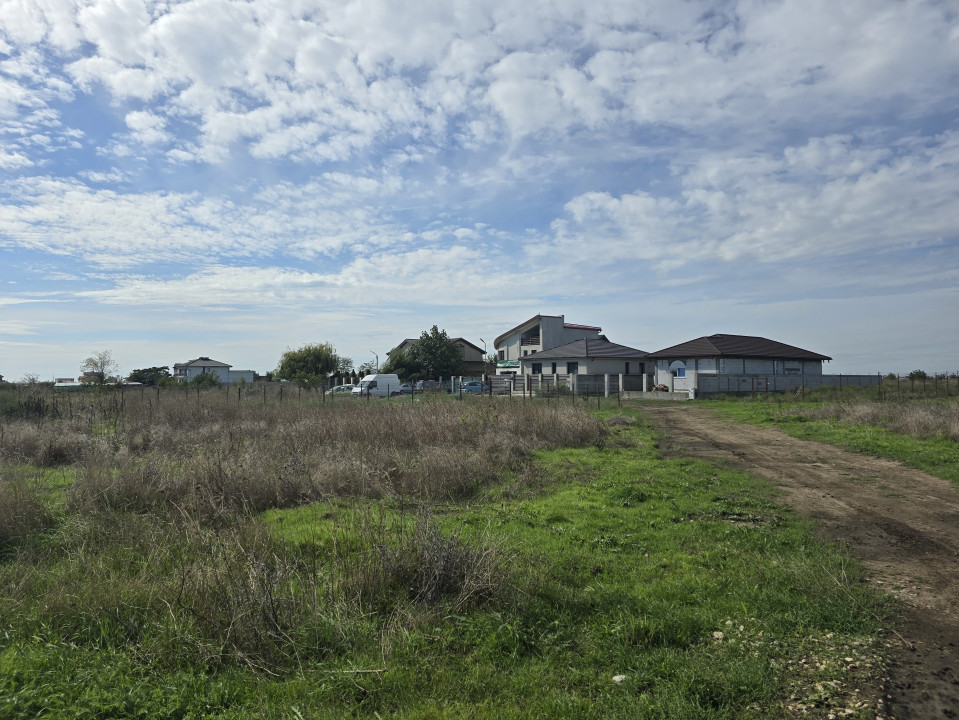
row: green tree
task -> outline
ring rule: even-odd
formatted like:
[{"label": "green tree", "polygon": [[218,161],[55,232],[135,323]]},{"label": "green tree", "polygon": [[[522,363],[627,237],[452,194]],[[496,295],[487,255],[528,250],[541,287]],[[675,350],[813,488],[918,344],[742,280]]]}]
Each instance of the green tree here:
[{"label": "green tree", "polygon": [[396,373],[403,381],[415,381],[421,379],[425,379],[423,367],[410,349],[404,350],[395,349],[388,354],[388,357],[381,369],[383,373]]},{"label": "green tree", "polygon": [[369,361],[362,364],[356,369],[354,374],[361,378],[366,375],[370,374],[374,374],[377,370],[375,363]]},{"label": "green tree", "polygon": [[193,379],[189,381],[189,385],[196,387],[219,387],[222,382],[219,375],[215,370],[197,375]]},{"label": "green tree", "polygon": [[137,382],[145,385],[152,386],[164,385],[173,380],[168,367],[164,366],[155,366],[155,367],[140,369],[134,369],[126,378],[127,382]]},{"label": "green tree", "polygon": [[448,377],[462,374],[464,367],[461,347],[449,338],[445,330],[439,330],[435,324],[430,330],[422,332],[418,341],[408,350],[412,357],[419,365],[423,379],[435,379],[439,377]]},{"label": "green tree", "polygon": [[338,371],[344,371],[352,368],[352,359],[339,356],[331,343],[320,343],[307,345],[295,350],[288,348],[282,355],[277,368],[273,374],[275,379],[291,381],[306,387],[318,387],[323,385],[328,377]]},{"label": "green tree", "polygon": [[110,375],[117,372],[118,367],[112,357],[112,354],[108,349],[97,353],[85,359],[81,366],[81,378],[100,386],[104,385],[107,381],[111,379]]},{"label": "green tree", "polygon": [[928,377],[927,373],[923,370],[920,369],[911,371],[907,376],[909,380],[919,380],[924,379]]}]

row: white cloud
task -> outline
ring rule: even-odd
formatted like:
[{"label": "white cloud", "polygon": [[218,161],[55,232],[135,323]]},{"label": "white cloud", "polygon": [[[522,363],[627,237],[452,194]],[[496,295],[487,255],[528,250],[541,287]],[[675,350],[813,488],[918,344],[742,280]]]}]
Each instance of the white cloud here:
[{"label": "white cloud", "polygon": [[684,188],[682,198],[656,197],[643,191],[615,197],[608,193],[585,193],[567,203],[565,216],[554,223],[556,243],[548,252],[560,251],[574,260],[585,260],[600,240],[604,253],[596,260],[608,266],[627,259],[653,261],[661,270],[707,260],[772,262],[892,251],[906,248],[935,247],[955,237],[956,174],[959,169],[959,135],[950,132],[935,138],[910,137],[897,148],[873,146],[856,136],[814,138],[802,146],[786,148],[780,157],[765,155],[743,157],[733,152],[706,153],[686,167],[679,167]]},{"label": "white cloud", "polygon": [[402,233],[363,207],[348,208],[345,201],[395,187],[393,180],[378,181],[334,173],[302,186],[282,184],[267,188],[249,202],[238,205],[225,196],[202,197],[193,193],[149,192],[122,193],[109,189],[94,189],[78,182],[46,177],[29,178],[0,185],[0,192],[16,202],[0,206],[0,246],[29,248],[58,255],[68,255],[109,269],[162,261],[179,263],[216,262],[217,258],[244,257],[286,252],[305,257],[330,254],[357,243],[391,242]]},{"label": "white cloud", "polygon": [[738,309],[815,294],[836,299],[914,293],[920,278],[932,288],[955,286],[958,135],[952,128],[959,105],[959,22],[950,4],[923,0],[669,2],[563,0],[553,3],[453,0],[401,5],[383,0],[181,0],[0,0],[0,247],[4,253],[0,282],[14,277],[38,287],[70,273],[69,292],[91,312],[156,311],[158,327],[178,311],[171,298],[229,315],[232,307],[284,308],[334,305],[349,312],[454,313],[499,307],[512,324],[512,311],[571,304],[607,312],[661,301],[673,307],[724,294]]},{"label": "white cloud", "polygon": [[147,145],[164,143],[170,139],[171,135],[165,130],[166,120],[162,117],[150,112],[134,111],[127,114],[125,120],[132,133],[133,137],[139,142]]},{"label": "white cloud", "polygon": [[0,147],[0,168],[8,170],[12,170],[24,167],[31,167],[34,163],[30,158],[22,153],[14,151],[10,152]]}]

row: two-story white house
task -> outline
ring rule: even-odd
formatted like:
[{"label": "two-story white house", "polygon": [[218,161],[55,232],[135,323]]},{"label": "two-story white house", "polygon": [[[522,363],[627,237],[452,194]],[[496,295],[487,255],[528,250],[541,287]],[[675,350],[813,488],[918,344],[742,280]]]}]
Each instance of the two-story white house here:
[{"label": "two-story white house", "polygon": [[565,316],[537,315],[498,336],[494,341],[494,349],[497,359],[496,374],[516,374],[521,372],[520,363],[521,359],[534,353],[552,349],[579,340],[599,340],[602,327],[576,324],[565,322]]},{"label": "two-story white house", "polygon": [[185,363],[178,363],[174,364],[173,378],[187,383],[200,375],[214,373],[219,377],[220,384],[232,384],[242,382],[253,383],[255,374],[253,370],[233,370],[231,365],[202,356]]}]

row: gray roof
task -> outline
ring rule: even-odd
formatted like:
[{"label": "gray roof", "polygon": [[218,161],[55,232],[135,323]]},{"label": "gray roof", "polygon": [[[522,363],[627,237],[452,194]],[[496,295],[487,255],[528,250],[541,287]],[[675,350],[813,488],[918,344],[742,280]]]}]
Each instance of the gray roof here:
[{"label": "gray roof", "polygon": [[209,357],[201,356],[201,357],[191,360],[185,363],[176,363],[174,367],[232,367],[231,365],[219,361],[213,360]]},{"label": "gray roof", "polygon": [[800,360],[831,360],[831,357],[761,337],[723,334],[714,334],[669,347],[649,354],[651,358],[733,357],[746,357]]},{"label": "gray roof", "polygon": [[647,357],[646,351],[617,344],[604,339],[581,339],[543,351],[534,353],[520,358],[523,362],[572,358],[591,358],[595,359],[612,358],[643,359]]},{"label": "gray roof", "polygon": [[[478,347],[478,346],[462,337],[449,338],[453,342],[461,345],[466,345],[483,354],[483,349]],[[414,345],[419,342],[421,338],[406,338],[398,345],[389,351],[388,351],[387,355],[404,346],[405,345]]]}]

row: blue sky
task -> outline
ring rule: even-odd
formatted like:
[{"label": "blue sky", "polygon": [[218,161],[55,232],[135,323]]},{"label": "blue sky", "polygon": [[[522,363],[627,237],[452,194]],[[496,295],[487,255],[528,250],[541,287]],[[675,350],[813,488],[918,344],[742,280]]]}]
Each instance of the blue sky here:
[{"label": "blue sky", "polygon": [[564,314],[569,322],[600,325],[612,341],[651,351],[711,333],[761,335],[832,356],[830,372],[955,371],[959,366],[959,10],[957,3],[890,0],[705,2],[561,0],[551,2],[224,0],[0,0],[0,372],[5,378],[75,376],[87,355],[109,349],[123,371],[210,356],[241,369],[271,370],[285,349],[327,340],[359,365],[434,324],[481,346],[534,314]]}]

